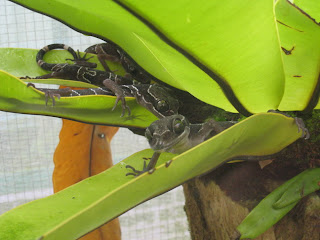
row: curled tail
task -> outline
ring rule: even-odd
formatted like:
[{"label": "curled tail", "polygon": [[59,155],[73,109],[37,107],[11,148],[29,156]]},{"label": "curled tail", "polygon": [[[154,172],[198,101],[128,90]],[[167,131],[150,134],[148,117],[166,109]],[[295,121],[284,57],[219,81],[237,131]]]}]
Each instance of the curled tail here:
[{"label": "curled tail", "polygon": [[72,54],[74,59],[77,59],[78,57],[76,53],[72,48],[67,45],[63,44],[51,44],[44,47],[37,53],[36,60],[37,64],[43,69],[48,71],[52,71],[52,69],[58,64],[46,63],[43,59],[44,55],[51,50],[56,49],[64,49],[71,53]]}]

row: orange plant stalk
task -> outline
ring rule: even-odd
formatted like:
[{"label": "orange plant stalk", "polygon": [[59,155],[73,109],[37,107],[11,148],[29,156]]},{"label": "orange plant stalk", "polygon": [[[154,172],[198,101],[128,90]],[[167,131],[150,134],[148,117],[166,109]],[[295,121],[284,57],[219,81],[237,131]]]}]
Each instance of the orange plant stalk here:
[{"label": "orange plant stalk", "polygon": [[[110,146],[110,142],[115,133],[118,131],[118,127],[113,127],[94,125],[81,123],[69,120],[63,119],[63,123],[59,138],[60,136],[60,141],[54,153],[54,160],[55,168],[53,174],[53,182],[54,192],[57,192],[84,179],[99,173],[112,166],[112,159]],[[114,220],[100,227],[80,238],[82,240],[121,240],[121,234],[120,225],[118,219],[114,219]]]}]

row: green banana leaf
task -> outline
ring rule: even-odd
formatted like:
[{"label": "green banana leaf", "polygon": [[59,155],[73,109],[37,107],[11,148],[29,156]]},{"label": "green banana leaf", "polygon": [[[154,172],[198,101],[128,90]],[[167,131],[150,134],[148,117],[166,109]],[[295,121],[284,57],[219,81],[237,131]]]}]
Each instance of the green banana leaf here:
[{"label": "green banana leaf", "polygon": [[313,18],[319,23],[320,21],[320,3],[319,1],[301,0],[292,0],[293,3],[297,5],[297,6],[303,10]]},{"label": "green banana leaf", "polygon": [[[181,89],[188,91],[201,100],[229,111],[239,111],[245,115],[277,108],[284,110],[301,110],[314,107],[319,108],[319,47],[314,45],[319,41],[319,26],[285,0],[279,0],[276,6],[277,23],[274,14],[274,1],[267,0],[253,1],[246,0],[214,1],[187,2],[180,0],[172,2],[167,0],[154,2],[141,1],[71,0],[19,0],[15,2],[55,18],[84,33],[115,42],[122,48],[141,66],[155,78]],[[0,219],[0,239],[34,239],[42,236],[46,239],[76,238],[144,201],[170,189],[193,177],[203,173],[239,155],[262,155],[271,154],[280,150],[301,136],[293,120],[278,114],[257,114],[193,149],[176,157],[164,153],[155,173],[151,175],[146,174],[134,179],[124,177],[124,164],[137,166],[142,157],[150,156],[151,152],[143,152],[133,156],[106,172],[82,182],[56,195],[24,205],[3,215]],[[106,122],[113,125],[145,127],[156,118],[146,111],[141,113],[133,98],[128,101],[130,107],[136,109],[133,115],[139,117],[130,119],[120,118],[120,109],[110,115],[110,111],[115,99],[101,100],[103,98],[80,97],[60,100],[57,105],[62,111],[54,107],[44,107],[44,94],[27,87],[11,75],[1,72],[0,78],[6,85],[0,92],[0,110],[60,116],[88,122],[93,122],[82,109],[90,109],[97,112],[108,111],[106,115],[100,115],[95,123]],[[14,63],[14,56],[10,56],[11,61],[2,61],[0,68],[16,76],[30,75],[40,70],[34,61],[29,60],[35,57],[35,51],[33,56],[21,54],[21,61],[26,64],[19,71]],[[110,177],[115,182],[108,190],[104,184]],[[307,34],[298,34],[287,28],[298,29]],[[116,208],[110,204],[116,198],[120,203]],[[168,169],[164,163],[169,160],[173,160]],[[261,124],[267,125],[266,129],[261,129]],[[293,74],[302,74],[293,78]],[[29,62],[33,65],[30,69]]]},{"label": "green banana leaf", "polygon": [[[16,77],[34,77],[43,75],[48,73],[48,72],[39,67],[36,61],[36,56],[39,50],[37,49],[13,48],[0,48],[0,55],[4,57],[0,59],[0,70],[4,71],[13,75]],[[72,87],[95,88],[98,87],[88,83],[77,81],[66,80],[60,79],[21,79],[24,81],[36,83],[51,84],[68,86]],[[73,57],[68,51],[62,50],[52,50],[45,54],[44,59],[46,62],[55,63],[63,63],[67,62],[73,64],[72,62],[65,59],[72,59]],[[119,74],[125,74],[123,67],[119,64],[112,62],[108,62],[108,65],[112,71],[116,71],[118,75]],[[97,70],[104,70],[100,62],[97,58],[95,54],[87,53],[87,57],[91,58],[87,61],[97,64]],[[80,56],[83,56],[85,54],[80,52]]]},{"label": "green banana leaf", "polygon": [[50,99],[47,106],[45,104],[45,97],[44,93],[27,86],[24,82],[5,72],[0,71],[0,83],[1,87],[0,96],[0,109],[6,111],[33,114],[37,114],[54,116],[77,120],[78,121],[109,125],[143,128],[145,128],[158,118],[138,104],[134,98],[126,98],[126,101],[132,112],[130,116],[126,115],[120,118],[122,110],[120,102],[114,111],[111,111],[115,103],[116,97],[110,96],[102,96],[94,95],[90,96],[64,97],[57,101],[53,107]]},{"label": "green banana leaf", "polygon": [[[47,107],[45,104],[45,97],[43,93],[32,88],[27,88],[23,81],[36,83],[55,84],[74,87],[97,87],[87,83],[76,81],[57,79],[18,79],[10,74],[20,77],[28,76],[33,77],[43,75],[47,73],[38,66],[36,62],[36,55],[39,50],[31,49],[0,48],[0,53],[3,57],[0,61],[0,68],[6,72],[0,71],[0,84],[2,87],[0,91],[0,109],[4,111],[13,112],[54,116],[85,122],[100,124],[130,127],[145,128],[157,119],[154,115],[138,104],[134,98],[126,98],[126,101],[132,112],[131,116],[126,115],[120,118],[122,109],[120,104],[112,111],[116,98],[112,96],[94,96],[62,97],[53,107],[50,99]],[[48,52],[45,56],[44,60],[52,63],[58,63],[65,62],[65,59],[73,57],[68,51],[58,50]],[[117,70],[118,74],[125,74],[121,65],[110,62],[108,62],[108,66],[113,70]],[[95,55],[87,54],[94,57],[88,61],[94,62],[98,65],[97,69],[103,69]]]},{"label": "green banana leaf", "polygon": [[[201,0],[197,2],[191,1],[186,2],[181,0],[172,2],[168,0],[151,2],[144,0],[110,1],[102,0],[93,0],[89,2],[84,0],[74,1],[45,0],[41,1],[31,0],[13,0],[17,3],[31,9],[50,16],[85,34],[96,36],[102,39],[115,42],[129,54],[136,62],[157,79],[189,92],[201,100],[210,104],[232,112],[239,111],[244,115],[276,109],[280,106],[280,110],[303,110],[307,105],[311,108],[320,108],[319,94],[316,90],[318,84],[320,51],[318,45],[313,44],[320,41],[319,27],[309,17],[285,0],[279,0],[275,7],[274,2],[269,0],[252,1],[248,0],[212,1]],[[284,24],[302,25],[302,31],[309,33],[294,36],[294,47],[299,54],[286,57],[280,47],[292,47],[292,33],[283,27],[277,26],[274,11],[276,7],[276,13]],[[312,48],[312,56],[306,63],[307,53]],[[296,71],[292,71],[298,64],[303,66]],[[303,76],[299,79],[292,79],[294,76]],[[294,84],[300,80],[297,88]],[[287,10],[293,13],[286,14]],[[312,99],[312,105],[308,104]]]},{"label": "green banana leaf", "polygon": [[162,153],[155,170],[152,174],[146,173],[136,177],[124,175],[131,170],[125,169],[125,165],[131,165],[138,169],[143,167],[143,157],[151,157],[152,150],[144,150],[131,156],[123,161],[102,173],[84,180],[54,195],[22,205],[0,216],[0,239],[30,240],[39,239],[75,239],[141,203],[181,184],[190,179],[205,173],[226,162],[237,159],[237,157],[247,155],[262,156],[276,153],[298,139],[301,135],[294,119],[275,113],[261,113],[248,118],[214,137],[179,155]]},{"label": "green banana leaf", "polygon": [[[285,0],[279,0],[275,8],[282,51],[282,55],[286,79],[285,84],[285,89],[283,97],[278,109],[283,111],[292,110],[292,106],[294,106],[296,110],[303,110],[307,108],[310,112],[315,106],[320,107],[320,101],[318,104],[319,93],[313,93],[316,91],[320,91],[320,43],[320,26],[298,9],[294,7]],[[312,96],[318,96],[317,100],[315,99],[311,101]],[[311,106],[307,106],[310,102]]]},{"label": "green banana leaf", "polygon": [[299,201],[303,197],[315,191],[320,189],[320,168],[316,168],[314,169],[309,169],[303,172],[286,182],[282,185],[276,189],[260,202],[249,214],[237,228],[241,235],[241,239],[248,238],[252,239],[257,237],[277,222],[291,210]]}]

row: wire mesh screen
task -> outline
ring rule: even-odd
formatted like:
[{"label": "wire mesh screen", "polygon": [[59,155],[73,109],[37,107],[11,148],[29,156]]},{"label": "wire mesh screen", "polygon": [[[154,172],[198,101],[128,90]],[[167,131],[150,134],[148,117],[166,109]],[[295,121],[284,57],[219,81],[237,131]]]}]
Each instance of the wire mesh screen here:
[{"label": "wire mesh screen", "polygon": [[[51,178],[53,169],[53,153],[59,141],[58,137],[62,122],[59,118],[0,112],[0,214],[5,212],[21,204],[53,194]],[[0,47],[31,48],[39,49],[46,45],[53,43],[64,43],[82,51],[91,45],[101,42],[101,40],[83,35],[72,30],[59,22],[42,15],[38,14],[5,0],[0,0]],[[158,239],[172,239],[176,240],[183,239],[190,239],[186,217],[183,210],[184,198],[181,186],[171,191],[136,207],[120,217],[122,239]],[[121,129],[112,140],[113,160],[115,164],[135,152],[149,147],[144,137],[135,135],[126,129]]]}]

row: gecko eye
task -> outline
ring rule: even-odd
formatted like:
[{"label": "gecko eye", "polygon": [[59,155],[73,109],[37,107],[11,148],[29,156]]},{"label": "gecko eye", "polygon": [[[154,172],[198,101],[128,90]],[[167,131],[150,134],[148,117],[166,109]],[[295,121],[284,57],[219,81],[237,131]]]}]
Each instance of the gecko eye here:
[{"label": "gecko eye", "polygon": [[145,137],[147,138],[148,142],[152,142],[151,141],[153,137],[153,135],[149,129],[147,128],[145,132]]},{"label": "gecko eye", "polygon": [[169,107],[166,101],[162,100],[161,100],[157,102],[156,109],[160,112],[162,113],[168,111],[169,109]]},{"label": "gecko eye", "polygon": [[173,122],[173,129],[174,133],[179,134],[180,134],[184,131],[185,127],[184,123],[180,120],[182,119],[175,119]]},{"label": "gecko eye", "polygon": [[135,67],[131,65],[129,65],[129,70],[133,72],[135,69]]},{"label": "gecko eye", "polygon": [[130,60],[128,58],[124,58],[124,62],[126,65],[128,70],[131,72],[135,71],[135,66],[131,64]]}]

